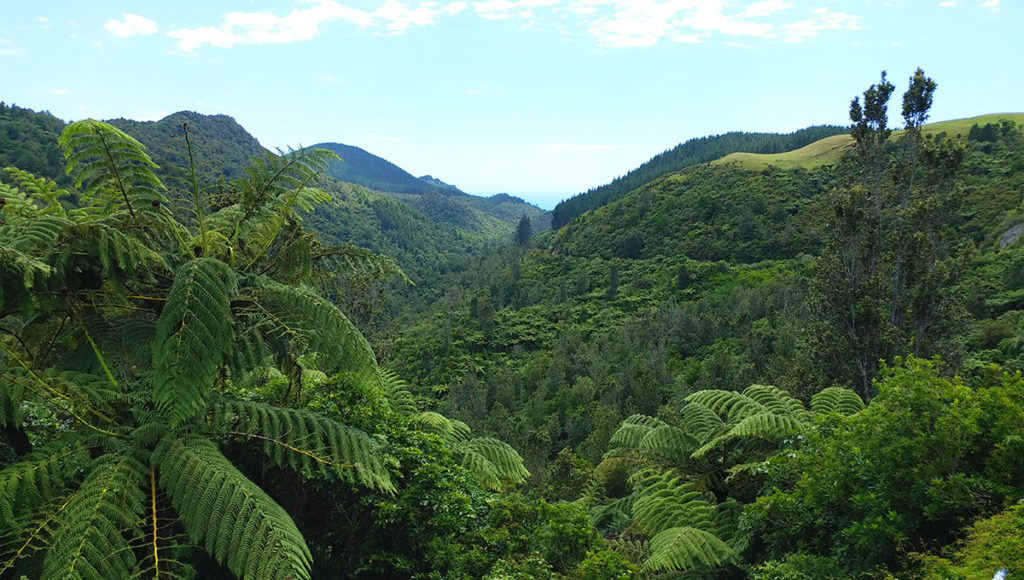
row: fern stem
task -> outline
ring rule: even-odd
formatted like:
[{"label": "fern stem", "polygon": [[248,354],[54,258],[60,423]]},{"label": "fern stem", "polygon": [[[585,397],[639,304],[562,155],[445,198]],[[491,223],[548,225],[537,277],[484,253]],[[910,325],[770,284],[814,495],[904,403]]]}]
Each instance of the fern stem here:
[{"label": "fern stem", "polygon": [[[26,381],[19,383],[16,377],[8,375],[5,379],[13,383],[22,385],[39,395],[47,399],[53,404],[71,415],[82,424],[102,434],[118,438],[125,439],[124,435],[105,430],[90,423],[73,410],[72,406],[75,402],[70,397],[48,385],[15,353],[0,343],[0,347],[19,363],[35,381]],[[110,423],[111,419],[97,410],[89,409],[96,415]],[[44,391],[49,392],[49,396],[35,388],[35,383],[41,385]],[[67,405],[61,404],[60,399],[67,401]]]},{"label": "fern stem", "polygon": [[196,217],[199,226],[201,242],[203,251],[203,256],[209,256],[209,251],[204,216],[202,208],[202,201],[200,197],[200,192],[196,176],[194,156],[188,127],[188,123],[182,123],[182,127],[185,140],[189,166],[190,176],[190,183]]},{"label": "fern stem", "polygon": [[283,210],[281,211],[276,228],[263,247],[242,271],[243,273],[248,271],[267,251],[276,239],[283,227],[293,203],[300,193],[319,173],[314,173],[307,178],[302,184],[293,190],[293,195],[289,197]]},{"label": "fern stem", "polygon": [[103,147],[104,152],[110,164],[111,169],[117,181],[118,187],[123,197],[132,219],[137,217],[133,209],[128,196],[127,191],[112,155],[108,144],[102,131],[97,131],[97,134]]},{"label": "fern stem", "polygon": [[155,478],[155,466],[150,462],[150,491],[152,526],[152,537],[153,535],[152,545],[154,564],[154,568],[156,572],[156,577],[159,578],[160,574],[160,564],[158,552],[158,536],[157,513],[156,490],[157,488]]},{"label": "fern stem", "polygon": [[2,568],[0,568],[0,577],[7,570],[13,566],[15,562],[21,558],[24,551],[29,547],[31,543],[49,523],[63,511],[71,501],[75,494],[72,494],[56,511],[45,519],[28,537],[19,549],[17,550],[12,558],[5,562]]},{"label": "fern stem", "polygon": [[313,453],[290,445],[282,441],[275,439],[251,433],[235,431],[228,431],[227,434],[231,435],[257,439],[275,444],[295,453],[306,456],[315,461],[332,467],[345,468],[355,468],[355,464],[338,463],[321,457]]}]

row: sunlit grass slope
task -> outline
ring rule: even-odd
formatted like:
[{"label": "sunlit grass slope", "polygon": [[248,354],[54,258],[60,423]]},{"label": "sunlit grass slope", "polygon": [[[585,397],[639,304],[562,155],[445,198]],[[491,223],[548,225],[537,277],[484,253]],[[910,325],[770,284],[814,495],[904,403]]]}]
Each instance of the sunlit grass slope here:
[{"label": "sunlit grass slope", "polygon": [[[787,169],[799,168],[814,169],[837,162],[845,150],[853,144],[852,137],[844,134],[830,137],[817,141],[799,149],[783,153],[773,154],[733,153],[711,163],[714,164],[727,164],[734,163],[743,168],[757,170],[772,166]],[[1005,120],[1011,120],[1019,124],[1024,124],[1024,113],[998,113],[969,118],[927,124],[924,128],[925,135],[935,135],[943,132],[948,136],[965,138],[973,125],[983,126]],[[901,130],[894,133],[899,136]]]}]

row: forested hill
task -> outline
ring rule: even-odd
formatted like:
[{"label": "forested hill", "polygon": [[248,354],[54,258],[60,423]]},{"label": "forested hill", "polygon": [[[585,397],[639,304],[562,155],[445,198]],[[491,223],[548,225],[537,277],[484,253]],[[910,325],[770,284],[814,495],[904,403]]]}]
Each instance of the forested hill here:
[{"label": "forested hill", "polygon": [[788,134],[732,132],[721,135],[692,139],[660,154],[623,176],[606,185],[597,187],[561,202],[553,210],[552,227],[559,228],[567,224],[573,218],[618,199],[631,191],[664,175],[695,165],[712,161],[734,152],[767,153],[779,153],[799,148],[824,138],[846,132],[847,128],[835,126],[813,126]]},{"label": "forested hill", "polygon": [[424,194],[433,192],[457,195],[463,193],[457,188],[430,176],[418,178],[410,174],[400,167],[359,147],[331,142],[315,144],[313,147],[326,149],[336,153],[341,160],[332,162],[326,170],[326,174],[338,180],[364,186],[373,190],[396,193]]},{"label": "forested hill", "polygon": [[211,176],[221,176],[229,181],[243,176],[243,172],[253,158],[263,155],[268,150],[232,117],[227,115],[207,115],[190,111],[181,111],[167,116],[157,121],[137,121],[123,118],[107,121],[136,138],[147,147],[149,154],[157,164],[163,167],[186,167],[186,148],[181,130],[182,124],[187,124],[192,140],[191,144],[196,160],[202,160],[199,166],[200,171]]},{"label": "forested hill", "polygon": [[63,174],[63,156],[57,144],[57,139],[66,123],[47,112],[36,112],[32,110],[0,102],[0,168],[13,166],[54,179],[60,179]]}]

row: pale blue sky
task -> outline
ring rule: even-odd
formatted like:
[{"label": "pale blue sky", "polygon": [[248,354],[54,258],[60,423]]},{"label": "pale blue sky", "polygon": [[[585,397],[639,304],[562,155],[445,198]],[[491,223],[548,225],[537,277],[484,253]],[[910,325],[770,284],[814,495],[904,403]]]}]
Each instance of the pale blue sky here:
[{"label": "pale blue sky", "polygon": [[0,100],[55,114],[64,119],[125,117],[150,120],[183,109],[232,115],[268,148],[333,141],[360,146],[418,175],[428,173],[476,194],[513,193],[550,209],[558,200],[605,183],[664,150],[690,138],[732,131],[790,131],[817,123],[845,124],[848,102],[886,70],[900,91],[917,65],[939,83],[932,118],[942,120],[988,113],[1024,111],[1024,3],[1014,0],[853,1],[849,0],[515,0],[411,2],[388,1],[283,0],[142,2],[121,0],[27,2],[4,0],[0,22]]}]

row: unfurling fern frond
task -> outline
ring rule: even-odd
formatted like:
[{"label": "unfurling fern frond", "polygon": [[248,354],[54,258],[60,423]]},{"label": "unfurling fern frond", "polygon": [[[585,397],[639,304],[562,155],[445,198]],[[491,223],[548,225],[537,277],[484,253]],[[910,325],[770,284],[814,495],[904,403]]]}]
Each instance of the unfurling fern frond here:
[{"label": "unfurling fern frond", "polygon": [[186,439],[169,438],[162,440],[154,452],[153,459],[160,471],[159,482],[181,518],[181,522],[194,541],[205,547],[206,551],[238,577],[248,579],[279,578],[308,579],[310,575],[311,556],[304,539],[287,513],[257,485],[250,481],[230,463],[210,441],[195,436]]},{"label": "unfurling fern frond", "polygon": [[89,475],[56,517],[56,529],[52,546],[45,557],[43,579],[120,579],[134,577],[137,562],[132,543],[143,536],[145,495],[142,489],[148,471],[142,463],[127,455],[106,455],[96,461]]},{"label": "unfurling fern frond", "polygon": [[134,216],[137,208],[132,205],[144,207],[139,201],[165,201],[161,193],[164,187],[153,171],[157,166],[150,158],[141,143],[122,131],[106,123],[89,119],[69,124],[62,133],[58,142],[66,157],[66,170],[68,174],[76,173],[76,187],[83,188],[84,194],[81,201],[85,203],[93,202],[102,208],[103,213],[110,213],[122,204]]},{"label": "unfurling fern frond", "polygon": [[223,432],[238,437],[250,438],[262,443],[263,452],[279,466],[287,466],[299,471],[317,470],[323,473],[330,472],[348,482],[388,492],[394,490],[380,444],[364,432],[310,411],[281,407],[255,402],[231,401],[213,404],[210,408],[210,422]]},{"label": "unfurling fern frond", "polygon": [[684,571],[702,565],[712,569],[738,560],[738,554],[727,544],[712,533],[698,528],[683,526],[668,529],[654,536],[650,542],[651,556],[643,563],[642,570],[648,572]]},{"label": "unfurling fern frond", "polygon": [[853,391],[849,389],[841,387],[829,387],[812,396],[811,402],[811,408],[814,414],[820,415],[835,412],[845,416],[848,416],[863,410],[865,406],[863,400]]},{"label": "unfurling fern frond", "polygon": [[235,273],[224,263],[210,258],[200,258],[186,263],[178,269],[163,310],[157,322],[153,360],[154,366],[153,393],[156,404],[172,425],[177,425],[204,407],[218,368],[232,343],[232,318],[230,302],[237,290]]},{"label": "unfurling fern frond", "polygon": [[258,280],[259,286],[253,289],[254,306],[246,310],[247,329],[259,332],[272,353],[280,360],[286,360],[291,356],[316,354],[320,370],[329,375],[345,373],[359,381],[379,385],[380,377],[375,356],[369,344],[360,332],[337,307],[310,289],[292,287],[263,278]]}]

